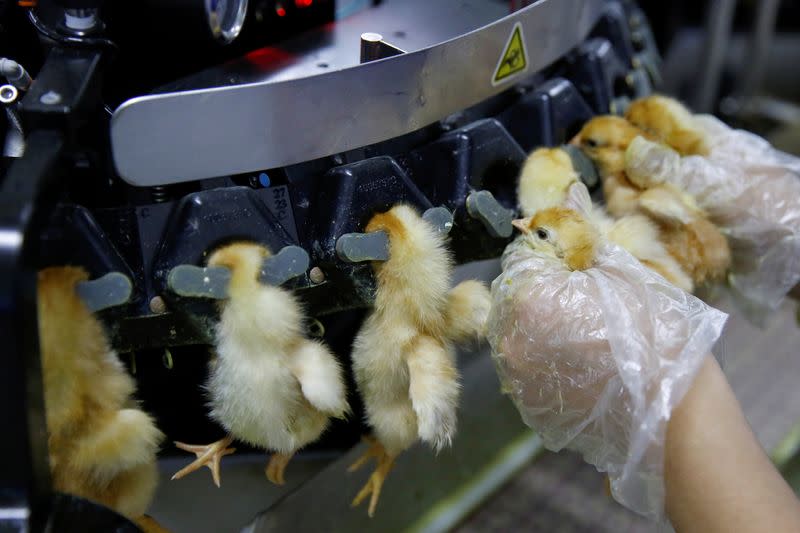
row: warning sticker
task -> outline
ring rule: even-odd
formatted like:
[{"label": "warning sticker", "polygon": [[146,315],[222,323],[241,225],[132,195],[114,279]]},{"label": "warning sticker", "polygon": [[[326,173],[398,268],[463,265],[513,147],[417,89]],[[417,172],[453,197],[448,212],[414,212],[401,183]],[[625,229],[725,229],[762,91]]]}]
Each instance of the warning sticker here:
[{"label": "warning sticker", "polygon": [[518,21],[514,26],[501,56],[495,69],[492,84],[497,85],[507,80],[513,76],[526,70],[527,66],[527,53],[523,37],[521,24]]}]

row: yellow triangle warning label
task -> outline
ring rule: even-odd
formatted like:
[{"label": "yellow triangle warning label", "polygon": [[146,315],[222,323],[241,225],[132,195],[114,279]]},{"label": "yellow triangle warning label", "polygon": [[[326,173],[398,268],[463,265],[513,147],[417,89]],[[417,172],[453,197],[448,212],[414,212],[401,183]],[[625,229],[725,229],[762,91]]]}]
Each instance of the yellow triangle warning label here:
[{"label": "yellow triangle warning label", "polygon": [[527,67],[527,54],[525,44],[522,33],[522,26],[518,21],[514,26],[501,56],[495,69],[492,84],[496,85],[506,80],[514,75],[524,71]]}]

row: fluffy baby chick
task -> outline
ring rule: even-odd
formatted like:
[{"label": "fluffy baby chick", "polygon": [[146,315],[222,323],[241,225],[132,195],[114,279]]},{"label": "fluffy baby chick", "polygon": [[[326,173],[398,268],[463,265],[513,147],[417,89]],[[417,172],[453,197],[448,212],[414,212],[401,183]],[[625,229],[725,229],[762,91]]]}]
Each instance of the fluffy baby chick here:
[{"label": "fluffy baby chick", "polygon": [[55,489],[96,501],[133,519],[141,518],[153,497],[157,482],[156,454],[163,435],[157,428],[152,418],[138,408],[133,398],[135,384],[125,370],[111,347],[101,324],[91,313],[76,293],[76,285],[89,277],[84,270],[76,267],[53,267],[40,271],[38,277],[38,310],[50,465]]},{"label": "fluffy baby chick", "polygon": [[540,210],[559,205],[563,202],[571,185],[580,181],[578,173],[574,169],[569,155],[563,150],[559,148],[539,148],[531,153],[527,158],[521,169],[518,187],[518,201],[520,210],[524,216],[531,216]]},{"label": "fluffy baby chick", "polygon": [[595,162],[601,175],[607,208],[612,215],[619,217],[627,215],[642,214],[650,218],[658,227],[660,239],[668,251],[695,284],[722,278],[730,265],[730,250],[726,239],[708,219],[706,214],[697,206],[691,197],[670,184],[657,182],[651,177],[643,175],[631,176],[626,174],[625,156],[628,146],[638,137],[650,137],[647,133],[640,130],[622,118],[614,116],[601,116],[590,120],[573,140]]},{"label": "fluffy baby chick", "polygon": [[680,264],[661,240],[661,233],[657,225],[644,215],[627,215],[614,220],[604,233],[608,240],[617,244],[639,260],[645,266],[658,273],[675,286],[691,293],[694,289],[694,284],[692,279],[683,269]]},{"label": "fluffy baby chick", "polygon": [[596,117],[587,122],[579,133],[571,142],[578,145],[595,164],[602,179],[604,196],[608,210],[613,215],[618,217],[637,213],[636,191],[632,190],[625,174],[625,155],[627,148],[634,139],[639,136],[651,138],[649,134],[637,128],[621,117],[608,115]]},{"label": "fluffy baby chick", "polygon": [[594,262],[600,234],[596,227],[577,212],[571,209],[563,207],[551,207],[538,212],[532,217],[513,221],[514,226],[521,231],[525,243],[538,252],[553,257],[561,259],[567,268],[571,270],[584,270],[590,268]]},{"label": "fluffy baby chick", "polygon": [[627,120],[639,128],[648,132],[683,155],[707,155],[709,151],[707,139],[702,130],[695,125],[694,118],[690,111],[675,99],[660,95],[654,95],[634,101],[629,107],[624,115]]},{"label": "fluffy baby chick", "polygon": [[355,507],[371,495],[368,513],[373,516],[384,482],[397,456],[419,439],[438,450],[451,443],[456,430],[456,410],[460,388],[453,343],[471,336],[480,336],[484,329],[490,303],[488,289],[478,282],[466,281],[448,292],[452,267],[444,237],[426,222],[410,206],[400,205],[372,218],[366,228],[367,232],[386,231],[390,244],[390,256],[387,261],[374,264],[377,280],[377,291],[373,310],[366,319],[355,339],[352,354],[353,367],[357,385],[364,402],[367,420],[375,434],[368,451],[350,467],[353,472],[373,457],[378,466],[352,502]]},{"label": "fluffy baby chick", "polygon": [[262,263],[270,252],[260,245],[249,243],[235,243],[220,248],[209,257],[208,265],[227,267],[231,272],[227,300],[221,304],[221,316],[215,332],[216,358],[210,366],[210,376],[206,385],[210,400],[210,416],[228,431],[229,435],[220,441],[204,446],[176,443],[180,448],[197,453],[198,459],[177,473],[172,479],[180,478],[204,465],[210,467],[215,484],[219,486],[219,462],[222,456],[234,452],[228,446],[235,438],[254,446],[274,451],[266,470],[267,479],[277,484],[284,484],[284,470],[296,451],[319,437],[327,427],[331,417],[342,418],[349,412],[341,366],[325,345],[304,338],[302,332],[303,315],[299,304],[290,291],[278,287],[259,283],[258,278]]},{"label": "fluffy baby chick", "polygon": [[[614,220],[606,214],[602,207],[595,205],[587,198],[587,217],[606,238],[624,248],[647,266],[660,274],[673,284],[689,292],[693,291],[693,283],[660,241],[658,229],[652,222],[642,215],[630,215]],[[520,210],[524,216],[529,217],[544,209],[559,206],[563,204],[571,187],[580,181],[568,154],[560,148],[540,148],[531,153],[522,168],[518,190]],[[518,225],[526,227],[529,221]]]}]

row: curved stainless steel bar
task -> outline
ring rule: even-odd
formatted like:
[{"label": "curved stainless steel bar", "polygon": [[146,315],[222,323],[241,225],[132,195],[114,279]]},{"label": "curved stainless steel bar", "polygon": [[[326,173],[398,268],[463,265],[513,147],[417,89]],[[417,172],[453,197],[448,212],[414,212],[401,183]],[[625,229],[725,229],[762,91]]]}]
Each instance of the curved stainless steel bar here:
[{"label": "curved stainless steel bar", "polygon": [[[585,39],[601,12],[605,0],[542,0],[482,28],[434,46],[381,60],[305,78],[143,96],[126,101],[114,113],[111,125],[112,152],[118,173],[129,183],[138,186],[162,185],[285,166],[346,151],[412,132],[507,89],[522,75],[533,73],[547,66]],[[493,85],[494,74],[514,26],[520,22],[527,55],[525,68]]]}]

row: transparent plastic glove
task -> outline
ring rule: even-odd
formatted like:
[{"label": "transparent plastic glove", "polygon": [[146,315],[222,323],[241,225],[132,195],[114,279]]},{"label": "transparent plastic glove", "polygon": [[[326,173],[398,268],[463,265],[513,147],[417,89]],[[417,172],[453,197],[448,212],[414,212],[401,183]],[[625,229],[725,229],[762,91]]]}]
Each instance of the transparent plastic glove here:
[{"label": "transparent plastic glove", "polygon": [[710,155],[681,157],[669,148],[638,138],[631,143],[626,154],[626,169],[633,175],[650,175],[653,180],[670,182],[694,196],[698,203],[729,238],[733,259],[729,282],[742,309],[753,322],[761,323],[767,314],[778,307],[787,293],[800,279],[800,176],[791,169],[800,166],[798,159],[773,149],[764,139],[746,132],[731,129],[712,117],[701,116],[696,119],[708,133],[711,148]]},{"label": "transparent plastic glove", "polygon": [[537,431],[548,449],[556,451],[566,448],[576,451],[599,470],[609,474],[613,497],[626,507],[657,520],[663,517],[664,496],[663,473],[665,430],[671,413],[688,389],[700,365],[722,332],[727,315],[714,309],[641,265],[633,256],[615,245],[602,244],[594,266],[584,271],[568,271],[559,259],[538,254],[518,239],[508,247],[503,258],[503,272],[493,283],[488,335],[503,390],[511,396],[525,423]]}]

